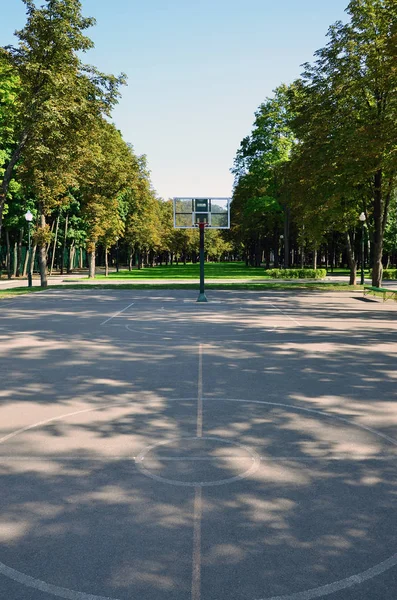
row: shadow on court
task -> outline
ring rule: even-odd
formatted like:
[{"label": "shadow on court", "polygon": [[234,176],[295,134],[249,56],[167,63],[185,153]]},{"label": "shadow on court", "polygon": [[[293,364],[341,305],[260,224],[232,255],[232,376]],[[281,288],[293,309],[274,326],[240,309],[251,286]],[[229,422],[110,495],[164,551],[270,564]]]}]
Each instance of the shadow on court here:
[{"label": "shadow on court", "polygon": [[[395,405],[396,307],[377,304],[368,309],[349,297],[279,294],[241,295],[213,294],[218,302],[201,308],[181,294],[148,297],[146,293],[98,293],[85,297],[80,293],[66,292],[19,299],[1,315],[1,368],[6,375],[2,389],[1,426],[0,596],[12,600],[45,600],[54,596],[77,600],[136,599],[181,600],[305,600],[327,596],[342,600],[395,600],[397,537],[393,526],[395,519],[397,450]],[[201,409],[203,433],[198,435],[198,413]],[[199,511],[196,488],[201,490]]]}]

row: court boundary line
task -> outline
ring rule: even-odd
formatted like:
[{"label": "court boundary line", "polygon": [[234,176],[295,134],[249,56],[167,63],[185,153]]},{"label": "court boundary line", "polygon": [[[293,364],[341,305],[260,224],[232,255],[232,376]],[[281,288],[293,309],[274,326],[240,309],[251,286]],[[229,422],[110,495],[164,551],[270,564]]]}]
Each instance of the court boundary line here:
[{"label": "court boundary line", "polygon": [[129,308],[135,304],[135,302],[132,303],[122,310],[116,313],[111,317],[106,320],[99,325],[102,326],[104,325],[121,314],[125,312]]},{"label": "court boundary line", "polygon": [[[285,595],[263,598],[259,600],[310,600],[323,597],[362,583],[379,575],[397,565],[397,553],[387,559],[364,571],[334,582],[305,591]],[[52,595],[70,600],[117,600],[112,598],[84,593],[52,585],[11,568],[0,562],[0,573],[17,582],[31,588],[46,592]],[[213,398],[207,398],[213,400],[277,406],[290,410],[317,414],[323,417],[333,418],[339,421],[365,430],[392,443],[396,447],[397,440],[364,425],[353,423],[346,418],[327,412],[304,407],[260,400]],[[55,417],[20,429],[0,439],[0,444],[14,437],[20,433],[75,415],[118,406],[129,406],[133,402],[125,402],[116,404],[101,405]],[[191,600],[201,600],[197,596]],[[187,399],[180,398],[179,401],[186,401]]]},{"label": "court boundary line", "polygon": [[192,568],[192,574],[191,597],[192,600],[201,600],[201,566],[202,562],[201,551],[201,540],[202,518],[203,503],[202,500],[202,487],[196,484],[195,489],[193,517],[193,545]]}]

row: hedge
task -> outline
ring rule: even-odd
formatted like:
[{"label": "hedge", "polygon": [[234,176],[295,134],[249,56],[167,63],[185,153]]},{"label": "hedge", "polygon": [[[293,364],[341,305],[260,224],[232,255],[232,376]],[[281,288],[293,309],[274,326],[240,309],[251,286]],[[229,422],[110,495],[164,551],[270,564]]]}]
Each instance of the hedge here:
[{"label": "hedge", "polygon": [[396,280],[397,278],[397,269],[385,269],[383,272],[383,279],[388,280]]},{"label": "hedge", "polygon": [[270,269],[265,271],[265,275],[273,279],[314,279],[318,280],[321,279],[325,279],[327,273],[326,269]]}]

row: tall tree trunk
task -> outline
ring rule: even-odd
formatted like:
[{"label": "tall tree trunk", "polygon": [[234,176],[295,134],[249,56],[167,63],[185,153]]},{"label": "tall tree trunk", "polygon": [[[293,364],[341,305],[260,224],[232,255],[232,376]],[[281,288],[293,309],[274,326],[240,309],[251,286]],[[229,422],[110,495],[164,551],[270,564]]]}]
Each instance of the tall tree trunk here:
[{"label": "tall tree trunk", "polygon": [[20,228],[18,244],[17,249],[17,260],[16,277],[19,278],[21,274],[21,269],[22,251],[22,247],[24,231],[24,228]]},{"label": "tall tree trunk", "polygon": [[273,237],[274,257],[274,268],[279,268],[280,266],[280,241],[279,234],[278,230],[275,230]]},{"label": "tall tree trunk", "polygon": [[25,256],[23,267],[22,276],[25,277],[27,276],[27,272],[29,260],[29,249],[28,249]]},{"label": "tall tree trunk", "polygon": [[13,262],[13,277],[16,277],[16,274],[18,266],[18,243],[16,242],[14,243]]},{"label": "tall tree trunk", "polygon": [[[43,241],[39,246],[39,264],[40,278],[41,282],[40,285],[45,288],[48,286],[47,273],[47,244]],[[45,215],[41,211],[40,220],[40,228],[45,230],[46,224]]]},{"label": "tall tree trunk", "polygon": [[372,285],[376,287],[380,287],[382,282],[383,268],[382,262],[383,246],[383,230],[382,223],[383,219],[382,200],[382,171],[378,171],[375,175],[374,180],[374,231],[373,260],[372,281]]},{"label": "tall tree trunk", "polygon": [[61,267],[60,271],[63,276],[64,270],[64,262],[66,250],[67,241],[68,227],[68,222],[69,216],[67,213],[65,220],[65,224],[64,237],[62,249],[61,262]]},{"label": "tall tree trunk", "polygon": [[58,215],[56,223],[56,228],[54,241],[53,248],[52,258],[51,262],[50,275],[51,277],[53,271],[54,263],[55,258],[57,241],[59,224],[59,219],[60,219],[59,215]]},{"label": "tall tree trunk", "polygon": [[91,279],[95,278],[95,257],[96,247],[95,243],[92,242],[88,244],[87,248],[88,258],[89,278]]},{"label": "tall tree trunk", "polygon": [[10,231],[6,230],[6,263],[7,273],[8,279],[11,279],[12,275],[11,256],[11,252],[10,241],[9,232]]},{"label": "tall tree trunk", "polygon": [[313,250],[313,269],[316,270],[317,268],[317,259],[318,255],[317,251],[317,247],[315,246]]},{"label": "tall tree trunk", "polygon": [[349,285],[356,285],[357,271],[357,262],[355,258],[353,246],[351,242],[350,236],[348,231],[346,231],[345,236],[347,256],[350,272],[350,276]]},{"label": "tall tree trunk", "polygon": [[[33,276],[35,260],[37,249],[37,244],[34,244],[34,245],[31,250],[31,259],[30,268],[30,272],[32,275]],[[29,266],[28,267],[29,269]]]},{"label": "tall tree trunk", "polygon": [[[49,252],[51,244],[51,240],[52,239],[50,238],[46,246],[46,251],[47,257]],[[53,220],[51,226],[51,236],[52,238],[52,236],[54,229],[55,224],[55,220]]]},{"label": "tall tree trunk", "polygon": [[106,244],[104,248],[105,258],[105,276],[108,277],[109,273],[108,256],[108,248]]},{"label": "tall tree trunk", "polygon": [[290,209],[286,206],[284,214],[284,268],[286,269],[290,267],[290,213]]},{"label": "tall tree trunk", "polygon": [[69,250],[69,255],[67,268],[67,272],[68,274],[72,273],[74,266],[75,250],[75,241],[74,239]]}]

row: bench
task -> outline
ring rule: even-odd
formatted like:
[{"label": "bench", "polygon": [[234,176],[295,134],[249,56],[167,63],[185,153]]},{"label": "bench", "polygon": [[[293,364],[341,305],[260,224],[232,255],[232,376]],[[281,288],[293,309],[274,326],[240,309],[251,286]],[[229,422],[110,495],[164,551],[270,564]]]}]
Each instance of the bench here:
[{"label": "bench", "polygon": [[397,289],[380,288],[372,286],[364,286],[364,296],[368,295],[369,294],[376,296],[380,295],[383,297],[383,301],[385,301],[389,299],[396,300],[397,302]]}]

